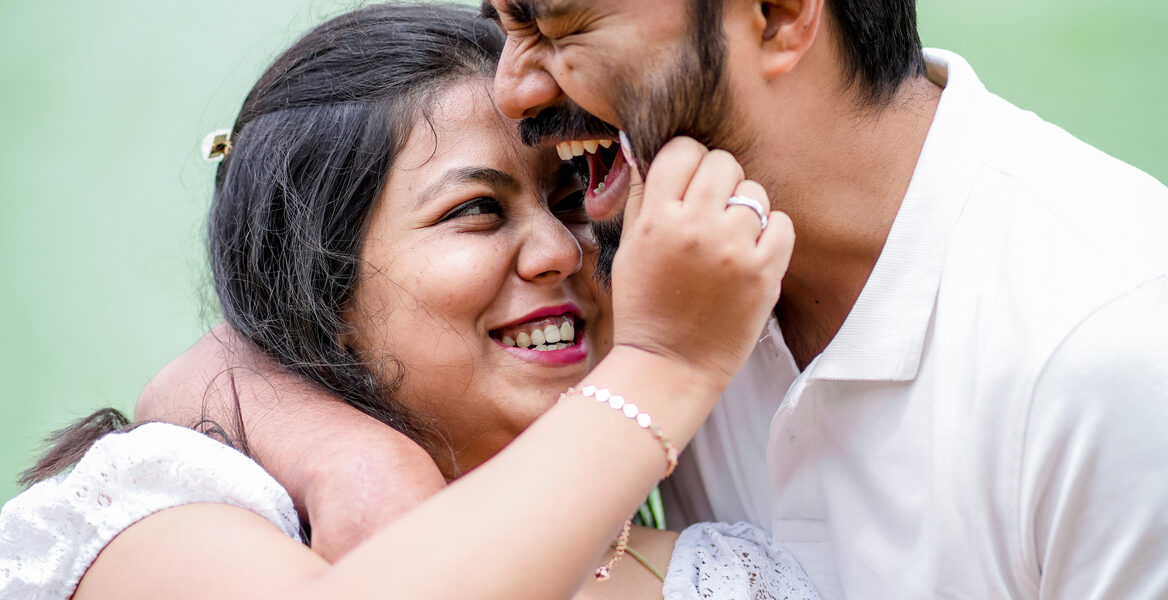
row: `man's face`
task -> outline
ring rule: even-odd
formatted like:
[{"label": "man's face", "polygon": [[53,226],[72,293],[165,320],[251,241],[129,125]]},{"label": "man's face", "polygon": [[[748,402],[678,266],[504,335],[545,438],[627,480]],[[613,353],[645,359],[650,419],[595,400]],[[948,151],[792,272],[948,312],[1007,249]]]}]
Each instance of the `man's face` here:
[{"label": "man's face", "polygon": [[[626,131],[642,173],[661,146],[676,135],[689,135],[706,144],[723,146],[730,101],[723,80],[723,49],[719,13],[695,15],[695,3],[685,0],[484,0],[483,13],[498,22],[508,38],[495,79],[495,99],[504,115],[520,120],[520,131],[526,144],[561,143],[561,156],[572,150],[572,141],[615,140],[617,128]],[[615,146],[591,150],[575,153],[590,162],[591,178],[586,202],[591,216],[599,222],[616,219],[627,197],[627,166]],[[619,228],[610,224],[596,228],[602,247],[602,272],[619,239]],[[720,11],[720,2],[702,2],[697,10]],[[703,23],[714,32],[704,32],[694,23]]]}]

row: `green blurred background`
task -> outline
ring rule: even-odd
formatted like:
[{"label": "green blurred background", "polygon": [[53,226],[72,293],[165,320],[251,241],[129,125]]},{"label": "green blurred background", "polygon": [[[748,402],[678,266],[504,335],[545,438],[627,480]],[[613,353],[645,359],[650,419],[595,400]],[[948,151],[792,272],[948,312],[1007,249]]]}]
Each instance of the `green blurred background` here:
[{"label": "green blurred background", "polygon": [[[214,168],[198,158],[198,143],[208,130],[229,126],[246,90],[275,54],[306,28],[359,3],[322,0],[203,0],[199,2],[44,2],[0,0],[0,278],[5,292],[0,297],[0,502],[17,493],[16,473],[30,464],[44,433],[108,404],[128,411],[147,378],[201,335],[216,318],[206,275],[202,228]],[[1168,102],[1168,4],[1144,0],[1103,3],[1074,0],[920,0],[919,7],[923,42],[964,54],[991,90],[1063,127],[1088,142],[1168,182]]]}]

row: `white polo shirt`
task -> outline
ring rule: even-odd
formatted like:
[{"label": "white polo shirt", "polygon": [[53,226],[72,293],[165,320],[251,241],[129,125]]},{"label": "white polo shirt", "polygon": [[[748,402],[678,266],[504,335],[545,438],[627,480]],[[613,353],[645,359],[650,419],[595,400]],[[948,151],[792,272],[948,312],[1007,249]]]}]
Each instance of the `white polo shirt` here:
[{"label": "white polo shirt", "polygon": [[945,89],[904,202],[874,271],[834,341],[802,372],[798,371],[774,323],[690,448],[691,469],[677,485],[703,490],[717,521],[747,520],[770,526],[774,537],[799,559],[826,598],[1168,598],[1168,189],[1145,174],[1101,153],[1059,129],[987,92],[966,62],[952,53],[931,50],[926,53],[930,78]]}]

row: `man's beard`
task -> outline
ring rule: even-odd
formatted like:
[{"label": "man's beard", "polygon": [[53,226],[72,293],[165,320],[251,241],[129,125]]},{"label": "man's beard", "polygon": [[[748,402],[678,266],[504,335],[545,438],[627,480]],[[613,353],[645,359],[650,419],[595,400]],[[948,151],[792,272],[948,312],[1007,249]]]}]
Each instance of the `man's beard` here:
[{"label": "man's beard", "polygon": [[679,54],[676,62],[666,68],[663,73],[651,75],[638,81],[628,81],[628,74],[623,73],[614,77],[619,89],[620,115],[624,130],[633,146],[630,150],[644,173],[663,145],[676,136],[689,136],[709,147],[715,147],[727,141],[725,133],[731,102],[730,94],[723,81],[724,59],[720,53],[703,61],[694,47]]},{"label": "man's beard", "polygon": [[592,221],[591,226],[597,247],[597,261],[593,277],[607,289],[611,289],[611,278],[613,261],[619,246],[623,223],[623,212],[610,219],[599,221]]},{"label": "man's beard", "polygon": [[[661,75],[654,75],[635,83],[627,80],[624,74],[615,78],[620,94],[621,119],[642,178],[658,152],[665,143],[677,136],[689,136],[709,147],[728,148],[729,137],[726,130],[729,126],[730,94],[723,82],[724,53],[719,45],[701,57],[695,44]],[[612,262],[619,245],[623,221],[623,213],[615,218],[592,224],[599,251],[595,277],[607,287],[611,285]]]}]

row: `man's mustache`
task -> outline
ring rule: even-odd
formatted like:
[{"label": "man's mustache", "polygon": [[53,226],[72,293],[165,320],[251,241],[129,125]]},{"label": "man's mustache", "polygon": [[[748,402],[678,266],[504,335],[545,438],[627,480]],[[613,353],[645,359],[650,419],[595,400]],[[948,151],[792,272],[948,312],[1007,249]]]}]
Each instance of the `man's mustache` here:
[{"label": "man's mustache", "polygon": [[537,146],[547,140],[559,141],[604,138],[616,138],[618,132],[614,127],[585,111],[573,103],[565,102],[543,110],[535,116],[523,119],[519,122],[518,127],[522,142],[529,146]]}]

